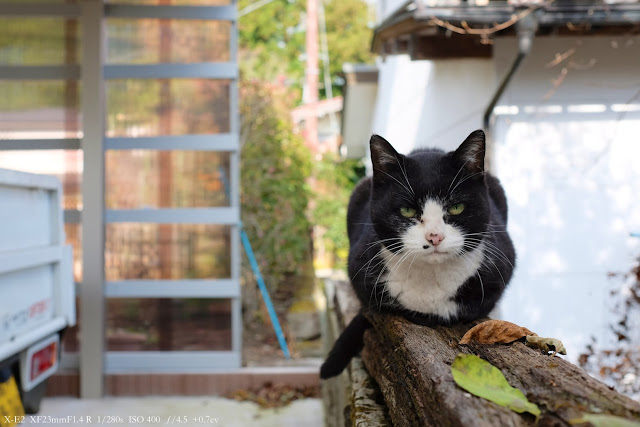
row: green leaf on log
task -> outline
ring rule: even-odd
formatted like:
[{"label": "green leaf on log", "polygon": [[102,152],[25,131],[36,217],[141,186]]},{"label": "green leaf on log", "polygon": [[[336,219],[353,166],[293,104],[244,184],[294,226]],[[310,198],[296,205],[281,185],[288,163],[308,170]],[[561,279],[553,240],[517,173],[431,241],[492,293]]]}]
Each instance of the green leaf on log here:
[{"label": "green leaf on log", "polygon": [[617,416],[601,414],[584,414],[581,418],[569,420],[569,424],[573,425],[578,424],[590,423],[595,427],[640,427],[640,422],[631,420]]},{"label": "green leaf on log", "polygon": [[462,388],[470,393],[510,409],[518,413],[528,412],[538,417],[541,412],[537,405],[528,401],[524,394],[518,389],[511,386],[506,379],[500,370],[478,356],[460,353],[454,361],[451,367],[451,371],[455,382]]}]

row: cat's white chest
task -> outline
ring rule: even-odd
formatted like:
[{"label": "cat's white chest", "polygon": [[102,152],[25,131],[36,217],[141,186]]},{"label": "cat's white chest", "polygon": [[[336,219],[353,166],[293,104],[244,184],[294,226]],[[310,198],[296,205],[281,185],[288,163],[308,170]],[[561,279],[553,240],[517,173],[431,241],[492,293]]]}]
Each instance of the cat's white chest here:
[{"label": "cat's white chest", "polygon": [[448,319],[456,315],[458,310],[457,304],[451,300],[456,294],[457,290],[472,276],[477,274],[484,258],[482,245],[461,257],[457,257],[439,264],[430,264],[416,259],[412,261],[410,255],[408,260],[400,261],[398,256],[386,250],[382,253],[387,267],[384,277],[386,284],[386,288],[390,295],[397,299],[405,308],[422,313],[433,314]]}]

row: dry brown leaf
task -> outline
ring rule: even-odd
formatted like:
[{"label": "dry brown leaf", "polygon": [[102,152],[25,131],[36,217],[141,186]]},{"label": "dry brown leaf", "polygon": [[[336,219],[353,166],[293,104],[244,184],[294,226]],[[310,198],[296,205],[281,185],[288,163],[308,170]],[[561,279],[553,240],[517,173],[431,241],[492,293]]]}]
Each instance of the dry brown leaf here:
[{"label": "dry brown leaf", "polygon": [[468,330],[458,344],[467,344],[472,341],[483,344],[506,343],[510,343],[520,339],[526,336],[537,335],[528,329],[507,321],[497,320],[490,320],[481,323]]},{"label": "dry brown leaf", "polygon": [[535,336],[527,336],[525,344],[529,347],[539,349],[544,351],[547,353],[552,352],[554,356],[557,353],[564,355],[567,355],[566,350],[563,344],[560,340],[553,338],[547,338]]},{"label": "dry brown leaf", "polygon": [[275,384],[268,382],[257,389],[251,390],[236,390],[226,396],[239,401],[252,401],[264,408],[273,408],[285,406],[294,400],[312,397],[316,398],[320,396],[320,391],[319,386],[294,386],[286,384]]}]

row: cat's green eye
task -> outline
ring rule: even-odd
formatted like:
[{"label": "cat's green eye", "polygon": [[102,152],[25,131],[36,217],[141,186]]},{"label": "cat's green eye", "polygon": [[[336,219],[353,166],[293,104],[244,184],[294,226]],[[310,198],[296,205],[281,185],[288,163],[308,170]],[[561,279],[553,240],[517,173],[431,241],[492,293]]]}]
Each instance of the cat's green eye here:
[{"label": "cat's green eye", "polygon": [[448,213],[452,215],[458,215],[462,213],[465,207],[466,206],[462,203],[458,203],[458,204],[451,205],[448,209]]},{"label": "cat's green eye", "polygon": [[416,216],[416,210],[411,208],[402,207],[400,210],[401,215],[407,218],[412,218]]}]

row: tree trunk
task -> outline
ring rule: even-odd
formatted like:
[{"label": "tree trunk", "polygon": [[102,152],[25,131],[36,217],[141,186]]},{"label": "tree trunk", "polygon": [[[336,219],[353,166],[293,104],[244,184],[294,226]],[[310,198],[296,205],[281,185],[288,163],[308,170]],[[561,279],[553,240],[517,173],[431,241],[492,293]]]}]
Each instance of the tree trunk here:
[{"label": "tree trunk", "polygon": [[[571,421],[582,418],[583,414],[609,414],[640,421],[640,404],[618,393],[588,375],[585,371],[558,357],[549,356],[518,342],[508,345],[483,345],[473,343],[467,346],[457,345],[462,336],[473,324],[431,328],[417,325],[395,316],[376,314],[366,315],[374,326],[366,332],[362,358],[367,369],[379,386],[387,406],[392,423],[399,426],[529,426],[569,426]],[[523,392],[529,400],[539,406],[542,412],[537,424],[534,415],[516,413],[506,408],[469,394],[455,384],[450,369],[457,353],[474,353],[500,369],[510,384]]]}]

